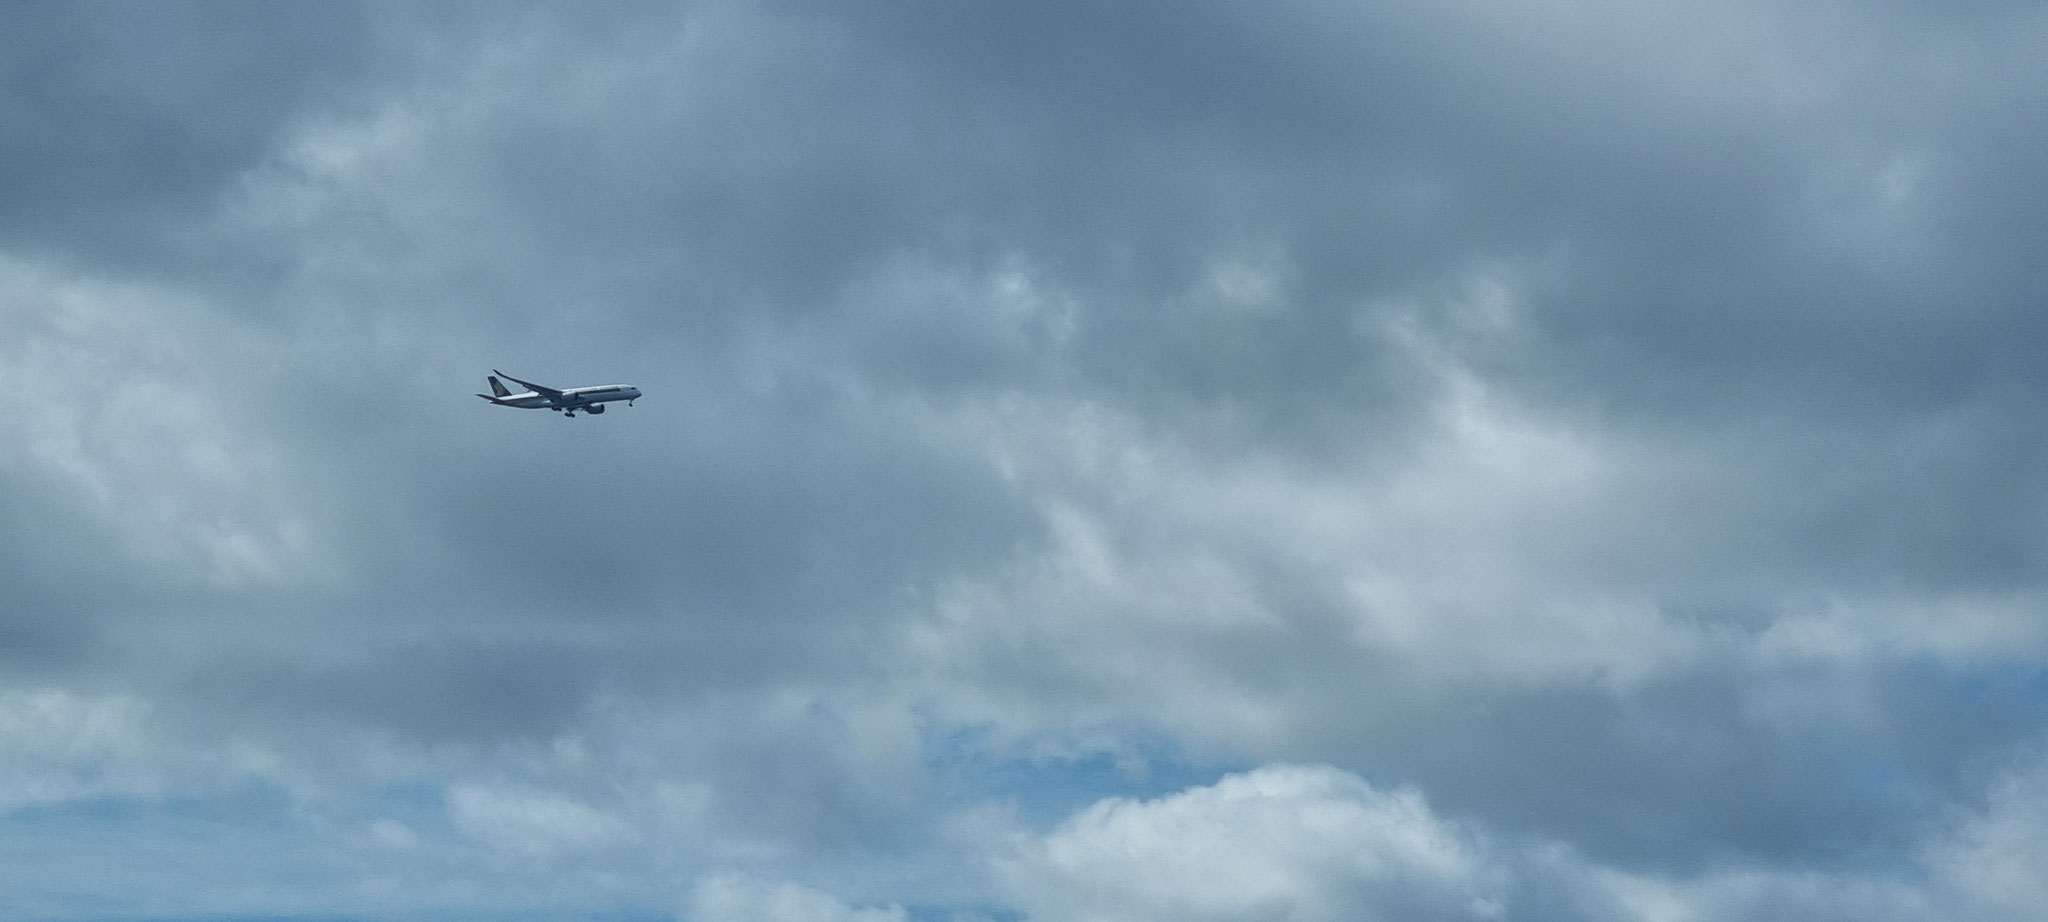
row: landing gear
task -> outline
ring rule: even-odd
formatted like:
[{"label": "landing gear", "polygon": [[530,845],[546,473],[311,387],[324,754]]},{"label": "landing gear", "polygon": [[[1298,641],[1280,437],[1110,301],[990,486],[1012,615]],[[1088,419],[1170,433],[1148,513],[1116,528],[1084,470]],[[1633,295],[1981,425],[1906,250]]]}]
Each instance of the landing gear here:
[{"label": "landing gear", "polygon": [[570,419],[574,419],[576,414],[572,411],[570,412],[565,412],[565,418]]}]

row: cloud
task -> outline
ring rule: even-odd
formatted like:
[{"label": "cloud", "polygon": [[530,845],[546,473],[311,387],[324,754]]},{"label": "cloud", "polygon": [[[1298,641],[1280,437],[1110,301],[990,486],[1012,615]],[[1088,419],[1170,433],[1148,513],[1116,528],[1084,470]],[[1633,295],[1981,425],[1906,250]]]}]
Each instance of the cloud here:
[{"label": "cloud", "polygon": [[584,804],[549,794],[498,790],[466,785],[450,792],[450,809],[455,823],[468,833],[491,842],[494,846],[517,852],[542,853],[601,845],[622,835],[626,826],[619,820]]},{"label": "cloud", "polygon": [[2037,749],[2016,760],[1997,777],[1982,808],[1967,815],[1945,835],[1928,845],[1924,858],[1949,897],[1970,917],[1988,919],[2020,919],[2035,911],[2046,894],[2043,889],[2044,870],[2048,870],[2048,839],[2041,834],[2044,812],[2048,812],[2048,765]]},{"label": "cloud", "polygon": [[1040,839],[1026,842],[1004,866],[1004,876],[1033,917],[1110,921],[1170,917],[1201,920],[1264,919],[1492,918],[1500,913],[1483,859],[1466,836],[1437,819],[1414,791],[1382,793],[1347,773],[1324,767],[1274,766],[1153,801],[1102,800]]},{"label": "cloud", "polygon": [[1441,817],[1414,790],[1383,791],[1353,774],[1325,766],[1270,765],[1154,800],[1107,799],[1081,810],[1044,834],[1021,836],[999,865],[1004,882],[1032,919],[1286,919],[1473,918],[1650,920],[1769,919],[1795,910],[1802,918],[1904,920],[1947,918],[2023,919],[2038,904],[2041,845],[2033,831],[2041,804],[2039,759],[2027,758],[2002,771],[1985,806],[1928,832],[1910,869],[1795,870],[1765,866],[1709,868],[1690,874],[1629,870],[1588,858],[1564,843],[1495,834]]},{"label": "cloud", "polygon": [[[1086,912],[1131,916],[1246,873],[1215,911],[1525,913],[1529,918],[1744,917],[1776,901],[1814,914],[2017,913],[2028,895],[2031,752],[2044,724],[2038,325],[2038,150],[2026,5],[1682,8],[1617,4],[1125,4],[754,6],[713,1],[679,7],[193,8],[182,11],[9,10],[0,41],[0,148],[19,175],[0,196],[0,386],[15,396],[13,438],[0,443],[0,718],[12,728],[0,836],[37,892],[35,913],[92,916],[96,889],[137,913],[644,909],[711,900],[703,912],[903,915]],[[468,396],[494,366],[546,382],[628,381],[650,396],[597,420],[500,410]],[[195,833],[250,860],[181,887],[161,845]],[[1261,861],[1212,869],[1234,835],[1265,843]],[[129,884],[81,879],[124,862],[165,871]],[[1304,851],[1282,836],[1352,845],[1338,857]],[[447,882],[408,900],[409,866]],[[982,858],[1015,841],[1000,878]]]},{"label": "cloud", "polygon": [[0,789],[0,808],[9,811],[61,803],[80,798],[156,793],[166,782],[155,776],[148,753],[151,743],[145,707],[139,702],[122,698],[84,699],[61,691],[11,692],[0,698],[0,737],[6,744],[0,755],[9,765],[9,784]]},{"label": "cloud", "polygon": [[1,464],[25,482],[42,481],[66,500],[64,514],[76,521],[48,523],[60,534],[68,528],[104,528],[115,540],[100,549],[153,574],[164,588],[225,590],[273,586],[318,578],[320,571],[308,526],[292,509],[302,500],[274,450],[229,418],[245,396],[234,391],[232,377],[205,356],[209,349],[248,356],[268,345],[206,315],[204,305],[176,287],[106,281],[30,260],[0,260],[0,283],[7,290],[7,318],[25,332],[0,357],[0,384],[17,391],[43,393]]},{"label": "cloud", "polygon": [[900,907],[876,908],[852,908],[829,894],[792,883],[769,885],[738,875],[721,875],[708,878],[696,886],[691,922],[904,922],[909,918]]}]

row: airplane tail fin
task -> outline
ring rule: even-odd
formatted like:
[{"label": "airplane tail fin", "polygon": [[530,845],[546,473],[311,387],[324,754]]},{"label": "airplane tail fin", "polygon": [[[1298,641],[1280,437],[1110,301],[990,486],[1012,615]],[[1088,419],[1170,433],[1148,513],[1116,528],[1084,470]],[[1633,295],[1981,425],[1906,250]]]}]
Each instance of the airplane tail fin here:
[{"label": "airplane tail fin", "polygon": [[509,396],[511,392],[503,385],[495,375],[486,376],[491,389],[494,395],[499,398]]}]

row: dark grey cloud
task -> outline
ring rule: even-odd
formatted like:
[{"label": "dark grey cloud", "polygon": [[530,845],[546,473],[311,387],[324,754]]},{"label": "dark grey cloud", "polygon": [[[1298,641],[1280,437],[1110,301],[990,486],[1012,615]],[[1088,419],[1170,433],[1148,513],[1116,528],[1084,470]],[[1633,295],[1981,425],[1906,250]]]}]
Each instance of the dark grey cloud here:
[{"label": "dark grey cloud", "polygon": [[17,172],[0,202],[10,248],[132,263],[145,254],[174,260],[180,249],[172,234],[207,209],[241,172],[260,162],[308,110],[343,104],[378,56],[373,25],[358,6],[335,5],[288,14],[245,4],[209,3],[148,10],[64,10],[30,7],[9,11],[4,71],[0,78],[12,128],[4,135],[4,154]]}]

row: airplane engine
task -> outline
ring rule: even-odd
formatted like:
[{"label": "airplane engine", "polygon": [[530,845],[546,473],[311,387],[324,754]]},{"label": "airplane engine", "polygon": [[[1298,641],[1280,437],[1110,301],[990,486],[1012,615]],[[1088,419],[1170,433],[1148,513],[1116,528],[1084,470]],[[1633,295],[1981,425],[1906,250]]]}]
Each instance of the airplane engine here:
[{"label": "airplane engine", "polygon": [[607,408],[601,404],[594,404],[584,408],[586,412],[594,415],[603,413]]}]

